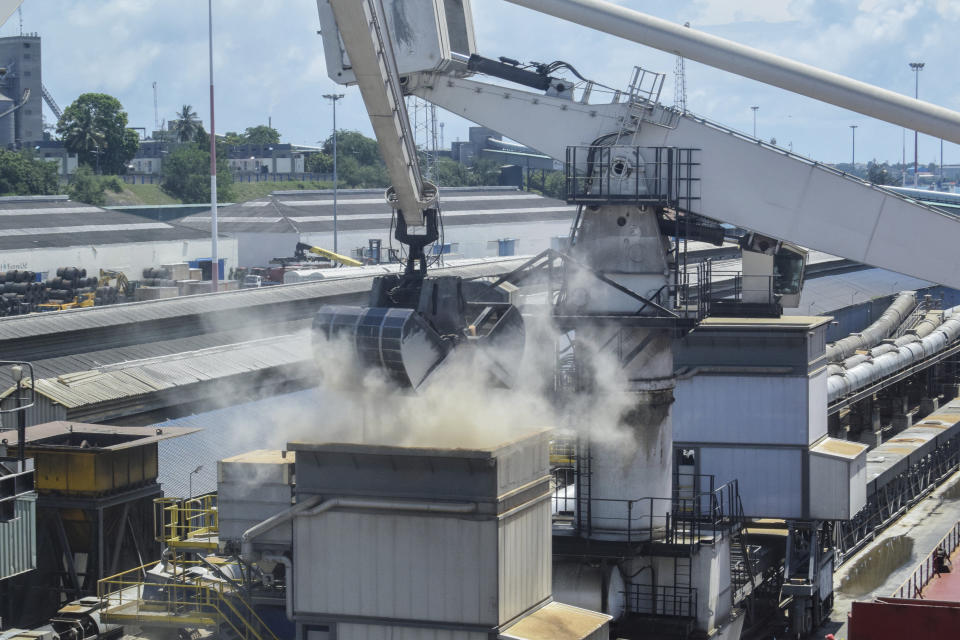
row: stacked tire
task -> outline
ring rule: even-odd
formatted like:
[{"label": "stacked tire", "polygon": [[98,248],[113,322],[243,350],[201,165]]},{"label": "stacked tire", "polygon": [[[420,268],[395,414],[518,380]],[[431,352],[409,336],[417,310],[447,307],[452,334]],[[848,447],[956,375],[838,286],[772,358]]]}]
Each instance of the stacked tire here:
[{"label": "stacked tire", "polygon": [[112,304],[116,304],[118,301],[118,289],[115,287],[108,286],[106,287],[100,287],[95,290],[95,306],[100,306]]},{"label": "stacked tire", "polygon": [[37,273],[27,270],[10,270],[2,273],[2,281],[0,281],[0,316],[20,315],[32,312],[36,304],[43,303],[46,289],[42,283],[36,282]]},{"label": "stacked tire", "polygon": [[141,286],[151,286],[164,287],[177,286],[176,280],[171,279],[171,275],[168,269],[162,268],[147,268],[143,270],[143,277],[141,281]]}]

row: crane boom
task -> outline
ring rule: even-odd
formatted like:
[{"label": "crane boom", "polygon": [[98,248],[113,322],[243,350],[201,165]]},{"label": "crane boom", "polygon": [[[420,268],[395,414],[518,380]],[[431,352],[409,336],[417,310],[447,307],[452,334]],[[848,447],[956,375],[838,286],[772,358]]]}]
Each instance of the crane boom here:
[{"label": "crane boom", "polygon": [[[695,178],[698,191],[690,211],[766,235],[846,258],[960,289],[960,257],[954,248],[960,235],[960,220],[890,191],[759,141],[693,115],[675,113],[672,127],[643,123],[636,134],[630,134],[630,144],[638,148],[696,148]],[[568,147],[588,147],[601,136],[618,131],[623,121],[641,120],[649,104],[581,104],[567,99],[460,78],[445,78],[442,83],[427,75],[410,80],[409,89],[416,95],[559,160],[565,160]],[[923,250],[904,250],[922,242]]]},{"label": "crane boom", "polygon": [[0,0],[0,26],[2,26],[13,13],[21,4],[23,0]]},{"label": "crane boom", "polygon": [[586,27],[658,49],[875,118],[960,144],[960,113],[821,69],[679,25],[603,0],[506,0],[512,3]]},{"label": "crane boom", "polygon": [[385,14],[380,0],[329,0],[329,6],[333,13],[340,32],[342,44],[347,54],[384,159],[392,184],[388,199],[393,207],[401,212],[409,226],[424,226],[424,211],[436,199],[436,186],[422,180],[415,143],[403,97],[391,36],[382,18]]}]

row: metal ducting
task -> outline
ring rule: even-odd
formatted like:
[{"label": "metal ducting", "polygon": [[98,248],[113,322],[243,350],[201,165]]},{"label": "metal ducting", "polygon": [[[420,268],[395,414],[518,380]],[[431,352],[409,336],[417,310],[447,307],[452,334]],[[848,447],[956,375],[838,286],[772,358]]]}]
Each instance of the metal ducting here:
[{"label": "metal ducting", "polygon": [[[877,349],[878,355],[869,357],[848,368],[841,374],[830,375],[827,380],[828,402],[832,402],[844,396],[903,369],[945,349],[956,341],[960,335],[960,306],[948,310],[943,313],[944,322],[935,328],[931,328],[931,314],[927,314],[919,331],[910,333],[899,338],[891,344],[883,345]],[[927,334],[921,337],[920,332]]]},{"label": "metal ducting", "polygon": [[890,336],[909,316],[917,304],[915,291],[904,291],[899,293],[897,297],[880,318],[859,333],[852,334],[847,337],[827,345],[826,352],[827,362],[837,362],[845,360],[858,351],[871,348]]}]

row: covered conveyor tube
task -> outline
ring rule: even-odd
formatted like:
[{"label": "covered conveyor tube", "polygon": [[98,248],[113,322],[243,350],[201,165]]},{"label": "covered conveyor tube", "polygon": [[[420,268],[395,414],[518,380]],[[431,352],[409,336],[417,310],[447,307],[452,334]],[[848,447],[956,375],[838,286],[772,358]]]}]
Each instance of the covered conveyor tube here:
[{"label": "covered conveyor tube", "polygon": [[960,144],[960,113],[811,66],[657,18],[602,0],[507,0],[513,3],[581,25],[765,83],[863,114]]},{"label": "covered conveyor tube", "polygon": [[[840,373],[832,373],[837,370],[831,367],[832,374],[827,378],[828,402],[833,402],[876,381],[891,375],[948,348],[960,337],[960,307],[955,307],[943,312],[944,323],[931,330],[928,322],[921,331],[913,332],[899,338],[891,345],[882,345],[874,350],[879,354],[871,358],[867,357]],[[920,334],[928,331],[927,335],[921,338]]]},{"label": "covered conveyor tube", "polygon": [[842,361],[850,357],[857,351],[871,348],[890,336],[909,316],[916,306],[916,291],[904,291],[899,293],[897,297],[877,320],[861,332],[854,334],[827,345],[826,350],[827,361],[832,363]]}]

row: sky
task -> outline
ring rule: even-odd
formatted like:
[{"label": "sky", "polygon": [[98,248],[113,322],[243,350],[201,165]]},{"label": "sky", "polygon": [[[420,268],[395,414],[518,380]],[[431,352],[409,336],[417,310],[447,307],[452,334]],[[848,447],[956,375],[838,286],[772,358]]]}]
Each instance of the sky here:
[{"label": "sky", "polygon": [[[957,35],[960,31],[960,0],[673,0],[619,0],[615,3],[796,60],[912,96],[915,79],[909,61],[926,62],[919,78],[920,98],[960,111]],[[207,3],[200,0],[25,0],[22,7],[23,32],[37,32],[43,39],[43,81],[62,108],[86,91],[115,95],[129,114],[129,126],[154,127],[153,81],[157,83],[159,120],[170,120],[182,105],[189,104],[209,123],[209,83],[207,57]],[[273,122],[284,142],[313,145],[330,135],[333,114],[322,94],[342,91],[346,96],[337,107],[338,128],[373,134],[357,88],[336,86],[326,75],[315,0],[213,0],[217,133]],[[898,127],[687,60],[687,109],[736,129],[751,133],[755,105],[758,136],[822,162],[849,162],[852,154],[851,125],[856,125],[856,160],[899,161],[903,154],[913,161],[913,135]],[[667,74],[663,100],[673,103],[675,56],[599,33],[498,0],[472,0],[478,53],[493,58],[504,56],[524,61],[566,60],[587,77],[614,87],[625,87],[634,65]],[[445,143],[466,138],[469,122],[442,111]],[[919,162],[940,162],[940,140],[920,135]],[[21,27],[16,13],[0,30],[0,36],[16,35]],[[944,163],[960,163],[958,145],[944,144]],[[54,120],[45,106],[45,117]]]}]

